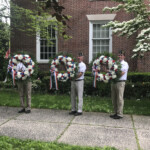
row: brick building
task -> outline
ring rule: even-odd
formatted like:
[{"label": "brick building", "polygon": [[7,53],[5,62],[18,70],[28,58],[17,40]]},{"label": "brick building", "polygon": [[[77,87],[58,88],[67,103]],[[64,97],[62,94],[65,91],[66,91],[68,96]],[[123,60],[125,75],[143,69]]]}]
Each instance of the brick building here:
[{"label": "brick building", "polygon": [[[107,6],[112,7],[117,5],[117,3],[110,0],[59,0],[60,4],[65,7],[64,14],[72,16],[69,22],[70,29],[67,30],[67,33],[73,38],[66,41],[61,38],[57,36],[56,32],[50,29],[53,37],[57,38],[54,40],[55,44],[53,47],[49,47],[45,44],[45,40],[40,38],[34,37],[35,36],[29,37],[24,34],[26,33],[15,31],[15,33],[11,39],[11,48],[12,52],[18,50],[22,50],[29,51],[35,56],[38,63],[41,69],[48,70],[49,68],[48,62],[49,58],[58,52],[67,52],[71,54],[75,57],[77,56],[78,52],[82,51],[85,56],[85,61],[87,65],[97,53],[105,51],[110,52],[117,54],[118,50],[122,49],[126,51],[126,59],[128,63],[129,61],[130,71],[150,72],[150,67],[149,62],[150,54],[147,53],[143,59],[131,59],[132,53],[132,49],[135,47],[136,41],[135,42],[136,35],[134,35],[128,39],[125,37],[119,37],[116,35],[112,35],[112,32],[110,28],[102,28],[101,25],[105,24],[111,20],[117,20],[121,21],[128,20],[134,17],[132,14],[127,14],[123,11],[112,14],[102,12],[103,8]],[[33,8],[32,4],[29,4],[29,0],[18,0],[19,4],[27,8]]]}]

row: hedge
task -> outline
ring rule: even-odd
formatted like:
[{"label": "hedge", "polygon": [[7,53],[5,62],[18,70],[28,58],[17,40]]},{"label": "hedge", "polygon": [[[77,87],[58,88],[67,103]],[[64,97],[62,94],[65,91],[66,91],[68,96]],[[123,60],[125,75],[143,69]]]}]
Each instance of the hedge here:
[{"label": "hedge", "polygon": [[[128,81],[126,82],[125,93],[125,98],[130,98],[134,97],[138,99],[142,98],[143,97],[150,97],[150,73],[129,73],[128,76]],[[64,82],[58,82],[58,85],[60,90],[56,91],[54,86],[52,90],[49,89],[49,85],[50,77],[47,71],[44,73],[40,73],[38,76],[40,79],[33,80],[33,85],[32,85],[34,93],[35,92],[41,92],[61,94],[70,94],[70,91],[71,85],[70,81]],[[85,77],[84,91],[84,95],[92,95],[110,97],[111,95],[111,84],[109,83],[97,82],[97,86],[95,89],[93,86],[93,77],[91,72],[86,72]],[[11,78],[8,82],[4,83],[2,82],[0,83],[0,87],[6,88],[10,88],[13,86],[12,83]]]}]

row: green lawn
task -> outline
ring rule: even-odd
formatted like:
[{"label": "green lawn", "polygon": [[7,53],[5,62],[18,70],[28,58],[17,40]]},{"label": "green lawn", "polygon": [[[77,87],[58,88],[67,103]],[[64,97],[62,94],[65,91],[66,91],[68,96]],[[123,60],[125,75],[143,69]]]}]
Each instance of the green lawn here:
[{"label": "green lawn", "polygon": [[[47,94],[35,93],[33,94],[32,95],[32,108],[40,108],[55,109],[59,109],[70,110],[71,106],[70,105],[70,96],[68,95],[53,95]],[[86,96],[85,98],[84,96],[84,101],[83,110],[85,111],[102,112],[111,113],[113,109],[112,107],[112,103],[110,97],[89,96],[88,96]],[[134,98],[132,99],[125,99],[124,113],[127,114],[149,115],[150,115],[150,101],[149,99],[145,99],[137,100]],[[19,97],[19,96],[18,92],[14,89],[1,89],[0,92],[0,106],[11,106],[16,107],[20,106]]]},{"label": "green lawn", "polygon": [[116,148],[106,147],[102,148],[94,147],[87,147],[79,146],[75,146],[59,143],[53,142],[55,143],[45,142],[29,140],[23,140],[12,138],[11,138],[4,136],[0,136],[0,149],[3,150],[117,150]]}]

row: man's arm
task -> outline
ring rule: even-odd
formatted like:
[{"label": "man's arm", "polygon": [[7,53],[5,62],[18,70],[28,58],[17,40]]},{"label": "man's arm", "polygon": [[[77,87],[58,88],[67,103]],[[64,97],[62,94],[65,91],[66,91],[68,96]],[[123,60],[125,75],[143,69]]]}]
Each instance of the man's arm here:
[{"label": "man's arm", "polygon": [[76,79],[81,77],[83,74],[83,72],[79,72],[77,75]]}]

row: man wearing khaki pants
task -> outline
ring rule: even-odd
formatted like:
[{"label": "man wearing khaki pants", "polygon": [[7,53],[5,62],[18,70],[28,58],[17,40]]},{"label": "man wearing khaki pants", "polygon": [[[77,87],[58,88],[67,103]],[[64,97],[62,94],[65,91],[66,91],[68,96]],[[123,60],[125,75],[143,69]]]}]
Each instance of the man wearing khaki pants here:
[{"label": "man wearing khaki pants", "polygon": [[[24,113],[22,112],[29,113],[31,112],[31,94],[32,84],[30,80],[31,79],[27,79],[25,80],[19,80],[17,81],[18,89],[20,97],[20,102],[22,109],[17,112],[19,113]],[[23,72],[26,68],[22,62],[20,62],[17,66],[17,71]],[[25,97],[26,99],[26,104],[25,101]]]},{"label": "man wearing khaki pants", "polygon": [[124,98],[123,100],[124,95],[125,83],[127,79],[127,75],[129,67],[127,62],[125,60],[124,62],[125,56],[125,52],[123,51],[119,51],[118,56],[119,60],[121,64],[121,76],[117,83],[112,83],[111,88],[111,93],[112,101],[114,108],[114,115],[110,115],[111,118],[115,119],[119,119],[123,118],[123,114]]},{"label": "man wearing khaki pants", "polygon": [[[68,114],[77,116],[79,115],[82,115],[83,98],[84,82],[84,74],[86,70],[86,66],[84,62],[83,61],[83,53],[79,53],[78,60],[79,64],[78,67],[78,71],[77,78],[73,81],[71,81],[71,102],[72,108],[70,113]],[[77,104],[77,99],[76,99],[78,96],[78,107]]]}]

